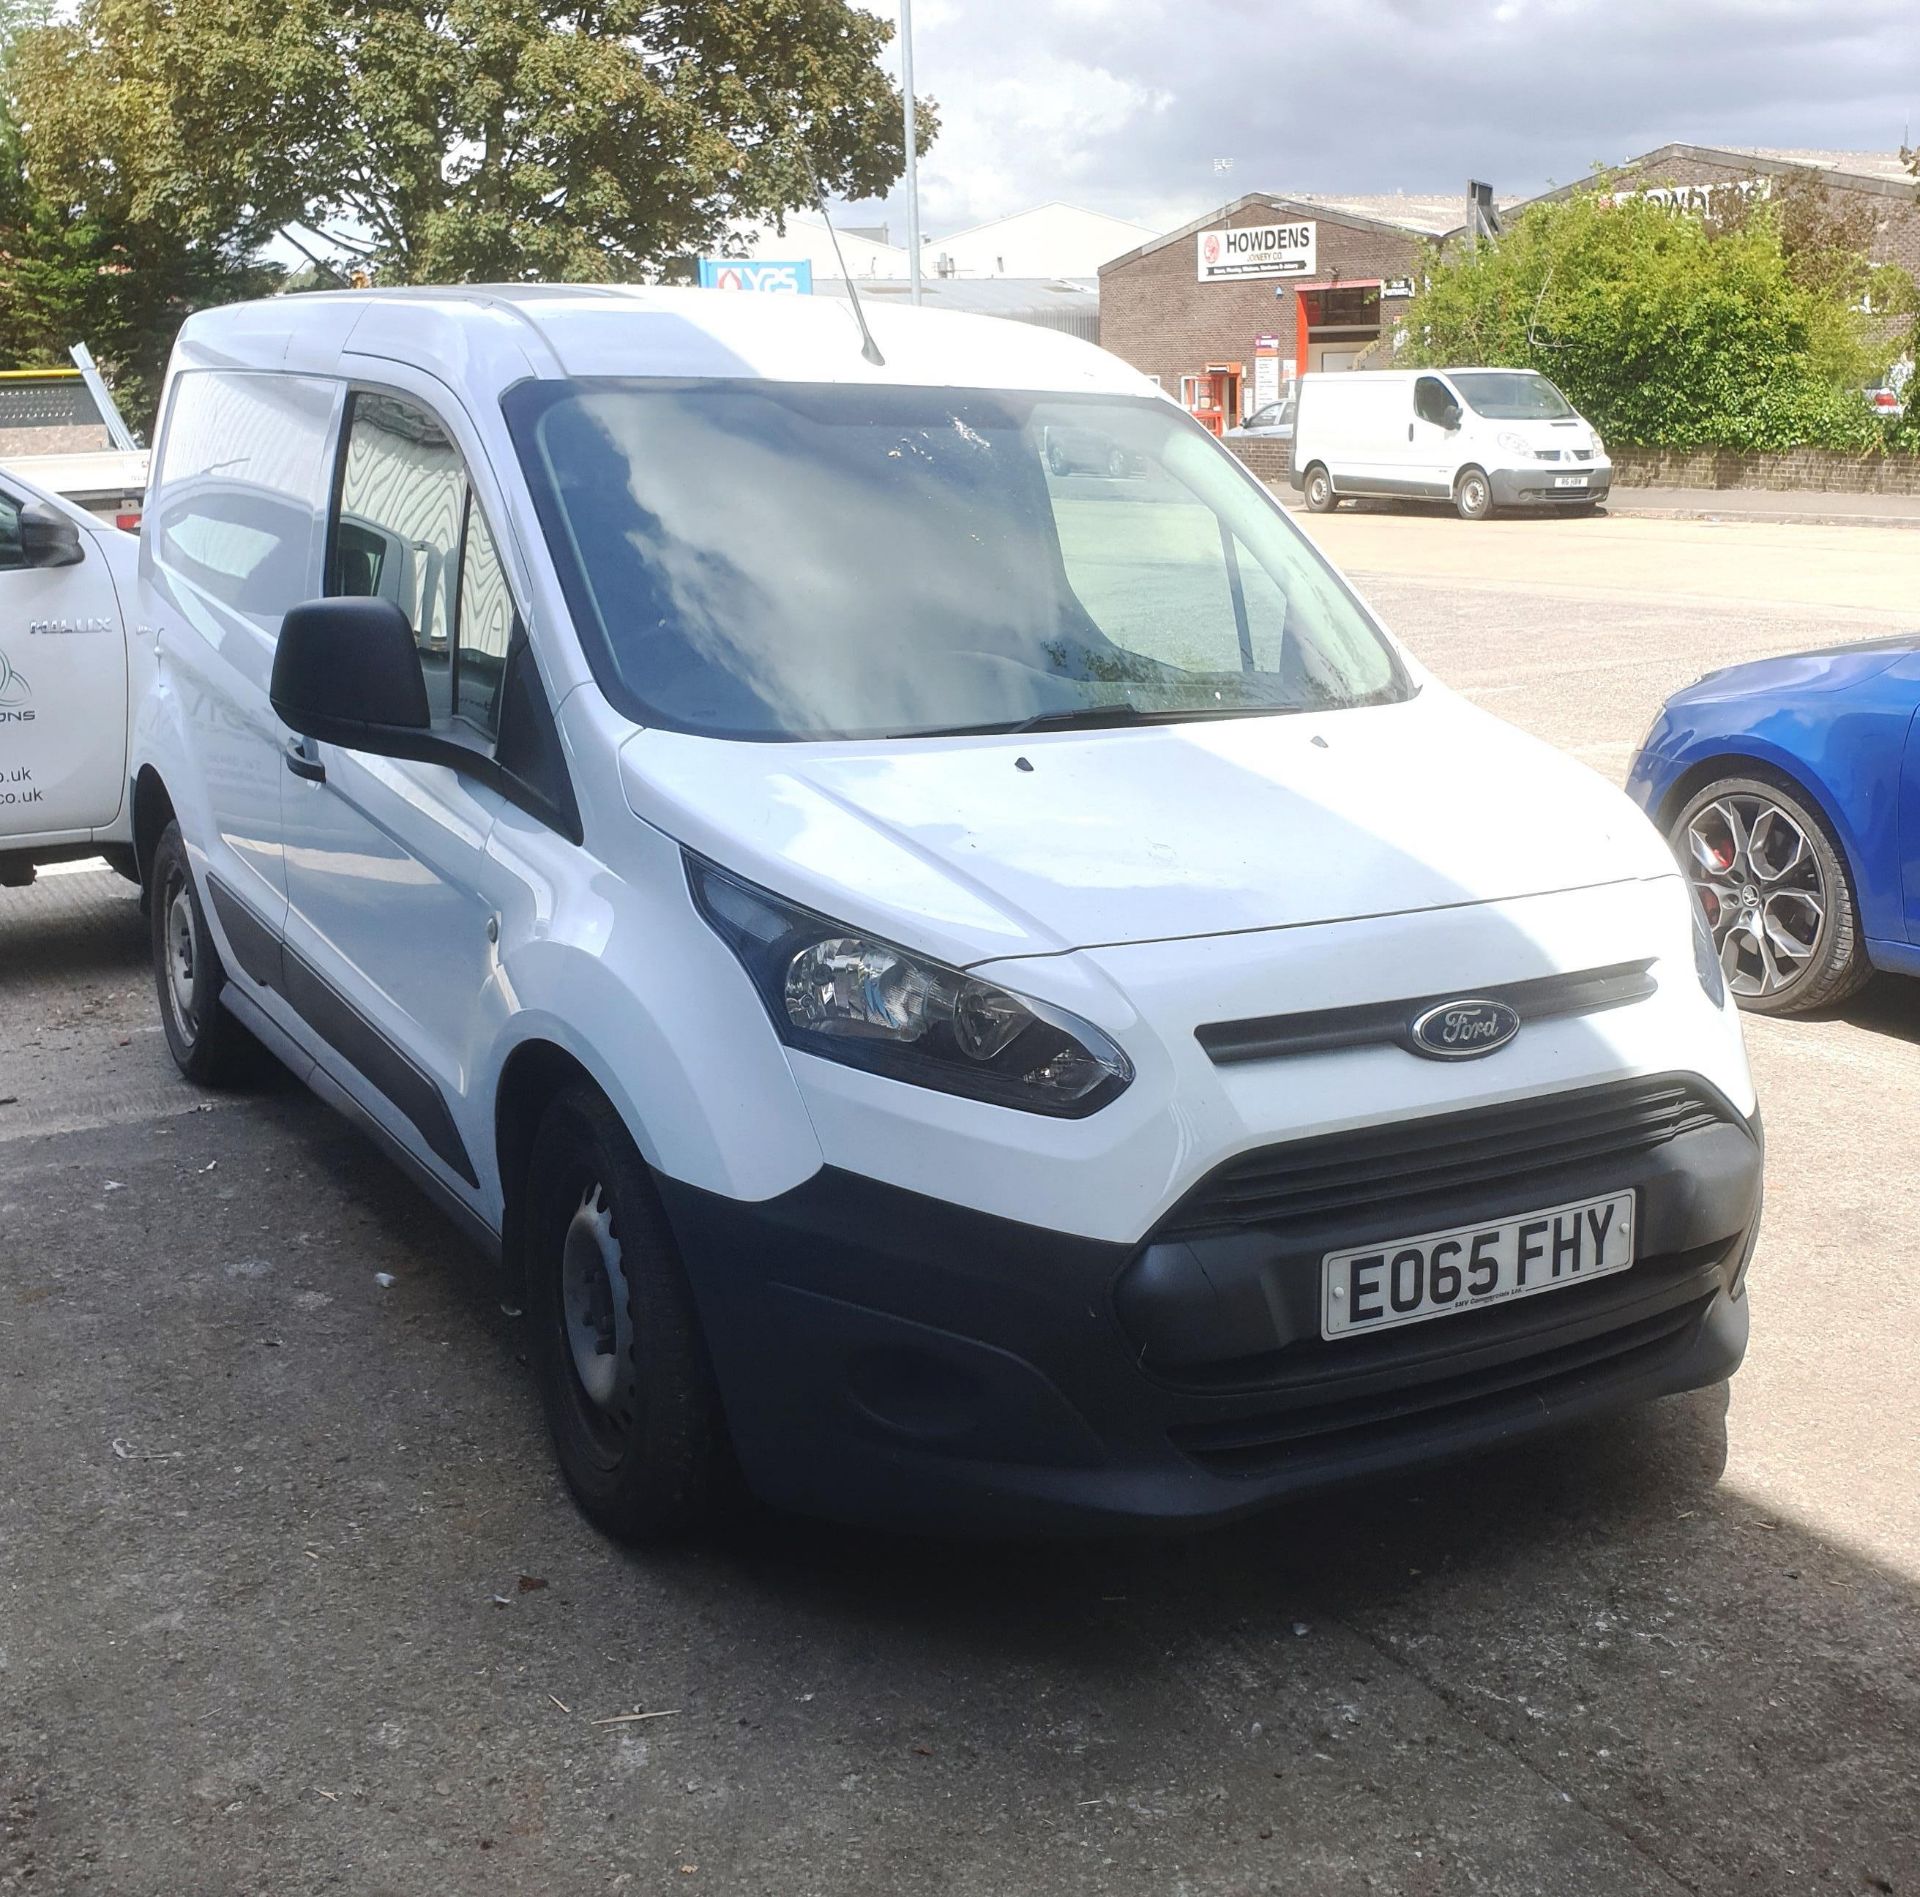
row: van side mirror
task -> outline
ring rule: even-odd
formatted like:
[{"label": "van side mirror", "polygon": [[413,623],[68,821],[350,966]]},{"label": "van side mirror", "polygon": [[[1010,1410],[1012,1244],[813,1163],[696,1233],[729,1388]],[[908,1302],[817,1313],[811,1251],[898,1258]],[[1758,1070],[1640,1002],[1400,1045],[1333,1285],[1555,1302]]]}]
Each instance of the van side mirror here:
[{"label": "van side mirror", "polygon": [[428,739],[431,716],[420,659],[407,615],[395,603],[379,597],[340,597],[317,600],[292,608],[284,617],[276,646],[269,695],[275,714],[296,733],[345,748],[383,755],[418,756],[421,741]]},{"label": "van side mirror", "polygon": [[80,529],[68,516],[38,501],[23,505],[20,514],[20,535],[26,566],[38,568],[57,568],[83,563],[84,553]]},{"label": "van side mirror", "polygon": [[59,568],[83,563],[84,549],[79,527],[67,515],[37,500],[14,503],[0,495],[0,569]]},{"label": "van side mirror", "polygon": [[1450,432],[1459,428],[1462,420],[1462,409],[1457,402],[1449,400],[1440,412],[1440,425]]}]

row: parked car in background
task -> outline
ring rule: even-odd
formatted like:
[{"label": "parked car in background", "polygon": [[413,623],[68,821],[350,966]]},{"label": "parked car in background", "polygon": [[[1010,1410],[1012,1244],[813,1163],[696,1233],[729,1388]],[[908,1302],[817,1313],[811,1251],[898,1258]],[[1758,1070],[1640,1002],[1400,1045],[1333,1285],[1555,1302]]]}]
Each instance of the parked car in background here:
[{"label": "parked car in background", "polygon": [[1628,790],[1666,834],[1691,880],[1729,987],[1742,1008],[1763,1014],[1796,1014],[1837,1003],[1858,989],[1874,969],[1920,975],[1920,635],[1900,635],[1824,650],[1751,662],[1709,674],[1667,700],[1633,763]]},{"label": "parked car in background", "polygon": [[[162,1024],[182,1071],[211,1082],[258,1038],[379,1141],[516,1280],[560,1468],[591,1518],[630,1539],[682,1531],[744,1480],[780,1505],[951,1532],[1218,1522],[1298,1492],[1730,1376],[1748,1339],[1744,1275],[1761,1216],[1757,1109],[1735,1015],[1675,864],[1618,791],[1427,676],[1232,454],[1112,355],[1060,334],[987,318],[876,310],[867,361],[842,307],[810,299],[524,286],[283,298],[191,316],[170,367],[140,574],[160,653],[132,765]],[[1093,442],[1152,472],[1127,492],[1050,473]]]},{"label": "parked car in background", "polygon": [[1294,428],[1291,479],[1312,512],[1328,512],[1349,496],[1449,499],[1463,518],[1480,521],[1503,508],[1528,507],[1592,510],[1608,496],[1612,470],[1600,436],[1547,378],[1527,369],[1456,369],[1445,371],[1356,371],[1308,374],[1300,379]]},{"label": "parked car in background", "polygon": [[1291,441],[1294,431],[1296,398],[1291,394],[1281,400],[1256,409],[1241,423],[1224,431],[1225,437]]},{"label": "parked car in background", "polygon": [[1042,456],[1048,469],[1058,478],[1074,474],[1093,474],[1118,479],[1144,471],[1138,458],[1109,433],[1095,427],[1065,423],[1049,423],[1042,432]]},{"label": "parked car in background", "polygon": [[1865,393],[1865,399],[1876,416],[1885,420],[1897,420],[1903,418],[1905,411],[1905,401],[1901,391],[1889,386],[1868,389]]},{"label": "parked car in background", "polygon": [[138,540],[7,470],[0,470],[0,887],[23,887],[45,864],[104,854],[126,873],[133,874],[128,758],[129,708],[143,699],[151,676],[151,643],[128,624],[136,583]]}]

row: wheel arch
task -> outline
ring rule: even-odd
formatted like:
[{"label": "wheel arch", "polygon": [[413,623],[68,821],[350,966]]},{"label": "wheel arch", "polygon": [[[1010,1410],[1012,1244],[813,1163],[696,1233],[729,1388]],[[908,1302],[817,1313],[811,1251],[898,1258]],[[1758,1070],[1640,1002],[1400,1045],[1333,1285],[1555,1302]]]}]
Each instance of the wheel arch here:
[{"label": "wheel arch", "polygon": [[[553,1040],[532,1037],[514,1046],[503,1064],[496,1087],[494,1107],[495,1154],[502,1196],[501,1253],[503,1270],[517,1281],[522,1276],[526,1180],[538,1127],[553,1101],[571,1085],[584,1082],[609,1101],[625,1122],[628,1116],[603,1082],[577,1055]],[[640,1147],[639,1131],[628,1122],[628,1129]]]},{"label": "wheel arch", "polygon": [[132,788],[132,848],[144,908],[150,899],[152,861],[160,839],[177,814],[173,800],[164,780],[153,764],[144,764],[136,775]]},{"label": "wheel arch", "polygon": [[1858,883],[1857,842],[1852,826],[1828,787],[1799,760],[1786,760],[1769,747],[1756,746],[1746,750],[1717,751],[1693,761],[1675,776],[1662,798],[1657,823],[1664,836],[1669,831],[1687,802],[1705,786],[1718,778],[1744,775],[1775,783],[1811,804],[1819,812],[1845,856],[1849,873]]}]

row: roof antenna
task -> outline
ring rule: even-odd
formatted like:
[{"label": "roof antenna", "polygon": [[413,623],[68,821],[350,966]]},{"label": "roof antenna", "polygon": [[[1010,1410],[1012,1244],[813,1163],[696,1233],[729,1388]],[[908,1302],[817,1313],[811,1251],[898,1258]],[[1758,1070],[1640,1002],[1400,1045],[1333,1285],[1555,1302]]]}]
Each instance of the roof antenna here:
[{"label": "roof antenna", "polygon": [[867,324],[856,283],[846,268],[837,235],[828,212],[826,197],[817,172],[808,159],[809,169],[813,176],[819,210],[828,230],[834,251],[863,340],[862,357],[872,366],[885,366],[885,359],[878,347]]}]

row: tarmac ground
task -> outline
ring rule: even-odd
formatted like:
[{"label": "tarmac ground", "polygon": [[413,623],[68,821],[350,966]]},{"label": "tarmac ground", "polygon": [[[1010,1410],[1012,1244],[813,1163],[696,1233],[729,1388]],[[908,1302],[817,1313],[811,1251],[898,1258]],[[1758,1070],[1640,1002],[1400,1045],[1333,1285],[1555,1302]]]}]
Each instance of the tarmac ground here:
[{"label": "tarmac ground", "polygon": [[[574,1512],[552,1468],[515,1318],[450,1227],[347,1126],[283,1078],[209,1097],[176,1079],[158,1029],[135,895],[103,869],[79,869],[0,900],[0,1891],[128,1893],[915,1893],[1328,1894],[1920,1893],[1920,1050],[1920,986],[1882,979],[1832,1018],[1750,1024],[1769,1137],[1767,1226],[1752,1278],[1754,1346],[1732,1384],[1193,1539],[1053,1546],[942,1546],[764,1517],[719,1543],[643,1559],[608,1546]],[[1607,518],[1510,522],[1342,512],[1309,527],[1440,677],[1617,778],[1663,694],[1715,664],[1913,625],[1916,563],[1901,535],[1860,527]]]}]

